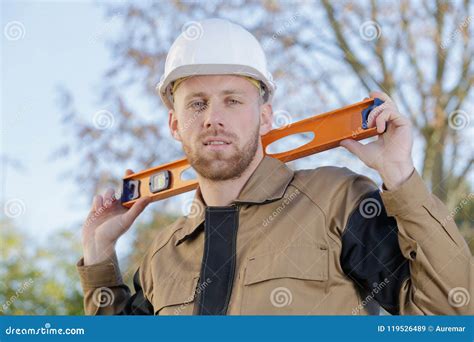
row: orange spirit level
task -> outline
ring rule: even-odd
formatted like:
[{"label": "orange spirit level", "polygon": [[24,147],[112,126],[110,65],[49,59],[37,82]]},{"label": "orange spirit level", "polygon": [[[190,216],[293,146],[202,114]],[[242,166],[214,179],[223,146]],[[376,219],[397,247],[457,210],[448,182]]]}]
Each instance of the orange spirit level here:
[{"label": "orange spirit level", "polygon": [[[339,146],[340,141],[348,138],[359,140],[377,135],[376,127],[368,128],[367,121],[369,113],[376,107],[384,102],[377,98],[371,98],[351,105],[293,123],[285,127],[274,129],[262,137],[262,142],[264,153],[283,162],[287,162]],[[197,179],[185,180],[181,178],[182,173],[190,167],[187,158],[168,163],[126,176],[123,180],[123,187],[121,201],[125,207],[129,207],[142,196],[149,196],[155,201],[177,195],[197,188],[198,184]],[[270,154],[266,152],[266,147],[278,140],[291,135],[310,132],[314,133],[313,140],[295,149],[279,153]]]}]

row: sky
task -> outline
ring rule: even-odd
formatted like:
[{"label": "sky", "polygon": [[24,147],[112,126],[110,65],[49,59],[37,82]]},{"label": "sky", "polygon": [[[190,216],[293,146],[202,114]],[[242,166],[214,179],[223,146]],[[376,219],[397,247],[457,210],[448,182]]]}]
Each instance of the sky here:
[{"label": "sky", "polygon": [[3,162],[0,174],[2,182],[0,202],[7,204],[2,213],[15,219],[15,224],[43,237],[57,229],[73,228],[87,214],[89,204],[76,202],[73,195],[79,190],[71,180],[59,176],[79,163],[74,157],[55,161],[50,157],[68,138],[60,122],[61,114],[58,87],[64,86],[72,90],[82,109],[92,117],[98,111],[95,91],[102,75],[111,61],[103,41],[107,30],[113,29],[106,23],[103,8],[91,1],[71,2],[41,2],[1,1],[1,97],[1,134],[0,149],[2,157],[14,158],[23,168],[17,169]]}]

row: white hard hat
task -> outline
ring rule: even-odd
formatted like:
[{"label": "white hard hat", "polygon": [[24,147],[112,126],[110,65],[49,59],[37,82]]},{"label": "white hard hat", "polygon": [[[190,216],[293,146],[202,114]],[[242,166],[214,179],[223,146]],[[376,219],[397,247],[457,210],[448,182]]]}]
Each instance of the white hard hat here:
[{"label": "white hard hat", "polygon": [[227,20],[214,18],[196,22],[189,23],[183,27],[183,31],[173,43],[166,58],[164,75],[160,79],[157,89],[163,102],[170,110],[173,106],[173,100],[171,88],[174,81],[184,77],[200,75],[211,75],[224,74],[249,76],[263,83],[265,92],[264,98],[265,102],[270,101],[276,88],[271,74],[268,70],[265,54],[260,44],[254,36],[242,27]]}]

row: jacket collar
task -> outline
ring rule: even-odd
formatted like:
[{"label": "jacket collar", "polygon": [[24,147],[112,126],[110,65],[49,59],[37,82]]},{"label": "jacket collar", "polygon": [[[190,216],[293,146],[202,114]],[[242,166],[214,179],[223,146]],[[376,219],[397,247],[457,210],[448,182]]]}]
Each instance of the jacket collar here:
[{"label": "jacket collar", "polygon": [[[284,163],[274,158],[268,156],[264,156],[259,164],[243,187],[237,198],[233,201],[232,205],[249,204],[261,204],[277,200],[282,198],[289,184],[293,178],[294,172]],[[198,227],[202,225],[205,219],[205,206],[200,187],[198,187],[190,209],[190,214],[185,217],[182,228],[179,232],[176,244],[177,245],[190,235],[194,233]]]}]

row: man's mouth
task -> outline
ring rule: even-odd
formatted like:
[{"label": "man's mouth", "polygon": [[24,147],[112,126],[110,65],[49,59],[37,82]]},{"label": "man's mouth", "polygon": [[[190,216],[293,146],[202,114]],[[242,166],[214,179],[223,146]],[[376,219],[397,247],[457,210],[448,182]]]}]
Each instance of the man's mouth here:
[{"label": "man's mouth", "polygon": [[204,145],[208,146],[211,145],[229,145],[229,143],[226,143],[222,141],[212,141],[214,142],[205,143]]},{"label": "man's mouth", "polygon": [[231,145],[231,141],[225,138],[215,137],[211,137],[213,138],[208,138],[203,141],[203,146],[206,151],[212,152],[223,151],[228,150],[230,145]]},{"label": "man's mouth", "polygon": [[230,141],[222,138],[208,138],[204,140],[203,144],[206,146],[223,146],[230,145],[231,143]]}]

